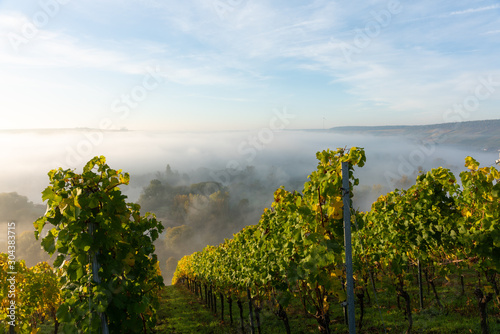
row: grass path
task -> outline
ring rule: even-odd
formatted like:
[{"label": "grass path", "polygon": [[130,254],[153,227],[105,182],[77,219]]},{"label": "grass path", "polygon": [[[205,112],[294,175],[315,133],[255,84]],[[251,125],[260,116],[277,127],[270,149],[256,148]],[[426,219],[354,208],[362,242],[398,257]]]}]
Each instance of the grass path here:
[{"label": "grass path", "polygon": [[[229,322],[229,305],[225,301],[225,322],[220,320],[220,313],[216,316],[212,314],[208,307],[203,303],[187,289],[185,285],[180,284],[175,286],[169,286],[165,287],[160,297],[160,308],[157,314],[158,321],[155,329],[159,333],[173,333],[180,334],[195,333],[218,334],[236,334],[241,333],[238,309],[235,301],[233,304],[233,312],[234,324],[231,326]],[[315,321],[311,319],[304,319],[303,315],[295,312],[289,315],[292,332],[298,334],[310,334],[317,333]],[[262,328],[263,334],[276,334],[285,333],[282,322],[277,319],[275,315],[270,312],[262,311],[261,318]],[[245,331],[249,333],[248,312],[246,303],[244,307]],[[217,310],[220,312],[220,303]]]},{"label": "grass path", "polygon": [[164,289],[160,298],[161,305],[157,315],[158,317],[158,324],[155,329],[160,333],[177,334],[202,333],[210,334],[235,333],[228,325],[223,323],[213,315],[210,312],[202,303],[197,300],[185,286],[181,285],[175,286],[168,286]]},{"label": "grass path", "polygon": [[[210,310],[183,285],[165,287],[160,297],[160,308],[158,312],[158,324],[155,329],[157,333],[182,334],[198,333],[215,334],[237,334],[239,321],[236,307],[233,308],[234,326],[229,325],[228,307],[226,303],[225,323],[212,314]],[[431,305],[422,311],[414,310],[414,334],[479,333],[479,321],[474,301],[466,297],[449,296],[448,303],[443,310]],[[397,309],[393,304],[395,300],[391,294],[380,293],[383,318],[388,333],[403,333],[407,326],[403,312]],[[292,333],[299,334],[319,333],[314,320],[306,317],[299,311],[290,311],[289,316]],[[381,320],[378,309],[373,306],[366,309],[363,333],[375,334],[384,333],[384,328],[381,324]],[[275,334],[284,333],[283,325],[271,312],[263,310],[261,316],[262,329],[264,334]],[[348,333],[347,328],[343,321],[343,317],[340,307],[336,307],[332,310],[332,318],[331,327],[332,333]],[[496,306],[492,302],[489,306],[490,312],[489,320],[491,333],[500,333],[500,315]],[[248,312],[245,305],[244,318],[248,319]],[[301,305],[294,305],[294,309],[299,310]],[[245,320],[245,328],[249,321]],[[428,304],[432,300],[427,300]]]}]

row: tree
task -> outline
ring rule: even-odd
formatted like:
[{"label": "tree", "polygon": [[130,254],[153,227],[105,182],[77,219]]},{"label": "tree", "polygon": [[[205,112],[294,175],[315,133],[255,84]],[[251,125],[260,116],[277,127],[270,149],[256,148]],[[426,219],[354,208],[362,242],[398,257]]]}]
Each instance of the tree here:
[{"label": "tree", "polygon": [[19,234],[16,240],[17,248],[16,246],[17,259],[23,259],[28,267],[34,266],[38,263],[43,262],[49,262],[50,258],[48,254],[43,250],[39,242],[37,242],[32,230],[30,231],[25,231]]},{"label": "tree", "polygon": [[[154,215],[147,214],[141,218],[139,205],[132,203],[126,203],[126,196],[121,193],[119,186],[129,184],[129,175],[119,170],[113,170],[106,163],[105,157],[93,157],[84,167],[82,174],[60,168],[49,172],[50,185],[42,193],[42,199],[48,203],[47,212],[34,223],[37,240],[47,222],[54,226],[42,240],[42,245],[49,254],[59,253],[53,266],[65,268],[61,278],[62,288],[61,296],[62,303],[57,312],[63,331],[73,333],[78,330],[90,333],[98,333],[101,321],[107,317],[110,333],[120,333],[149,332],[156,322],[156,309],[158,305],[158,290],[164,283],[159,271],[153,243],[163,230],[162,224],[156,220]],[[100,266],[92,268],[94,257]],[[97,315],[101,313],[101,320]]]},{"label": "tree", "polygon": [[31,222],[44,212],[44,206],[30,202],[27,197],[18,194],[14,192],[10,193],[0,193],[0,222],[8,222],[12,221],[25,222]]}]

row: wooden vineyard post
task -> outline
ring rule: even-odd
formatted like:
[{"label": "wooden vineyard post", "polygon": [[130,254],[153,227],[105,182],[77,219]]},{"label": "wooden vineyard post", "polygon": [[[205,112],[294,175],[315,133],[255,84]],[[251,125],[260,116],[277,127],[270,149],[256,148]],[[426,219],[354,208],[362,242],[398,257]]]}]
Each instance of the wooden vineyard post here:
[{"label": "wooden vineyard post", "polygon": [[347,303],[348,311],[348,322],[349,334],[355,334],[355,314],[354,291],[353,271],[352,254],[351,229],[350,197],[349,174],[349,162],[342,162],[341,166],[342,168],[342,178],[343,200],[344,235],[345,245],[346,280]]}]

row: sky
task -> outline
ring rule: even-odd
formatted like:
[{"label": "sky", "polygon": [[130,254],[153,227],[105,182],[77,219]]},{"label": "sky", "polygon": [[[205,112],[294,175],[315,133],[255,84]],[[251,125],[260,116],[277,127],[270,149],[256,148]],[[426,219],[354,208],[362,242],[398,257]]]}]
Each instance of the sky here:
[{"label": "sky", "polygon": [[217,131],[250,130],[267,128],[314,129],[356,125],[412,125],[499,118],[500,92],[500,2],[491,0],[421,1],[373,0],[369,1],[229,0],[127,0],[48,0],[32,1],[2,0],[0,4],[0,129],[63,128],[86,127],[90,128],[171,131]]}]

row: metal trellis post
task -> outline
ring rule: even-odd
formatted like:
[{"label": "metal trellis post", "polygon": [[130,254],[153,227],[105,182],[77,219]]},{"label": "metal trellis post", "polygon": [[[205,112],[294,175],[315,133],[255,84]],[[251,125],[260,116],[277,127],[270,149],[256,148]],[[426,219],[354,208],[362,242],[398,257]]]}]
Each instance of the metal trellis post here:
[{"label": "metal trellis post", "polygon": [[342,178],[343,200],[344,233],[345,245],[346,280],[346,284],[348,315],[348,320],[349,334],[355,334],[355,313],[354,290],[353,272],[352,253],[351,230],[350,194],[349,175],[349,162],[342,162]]}]

